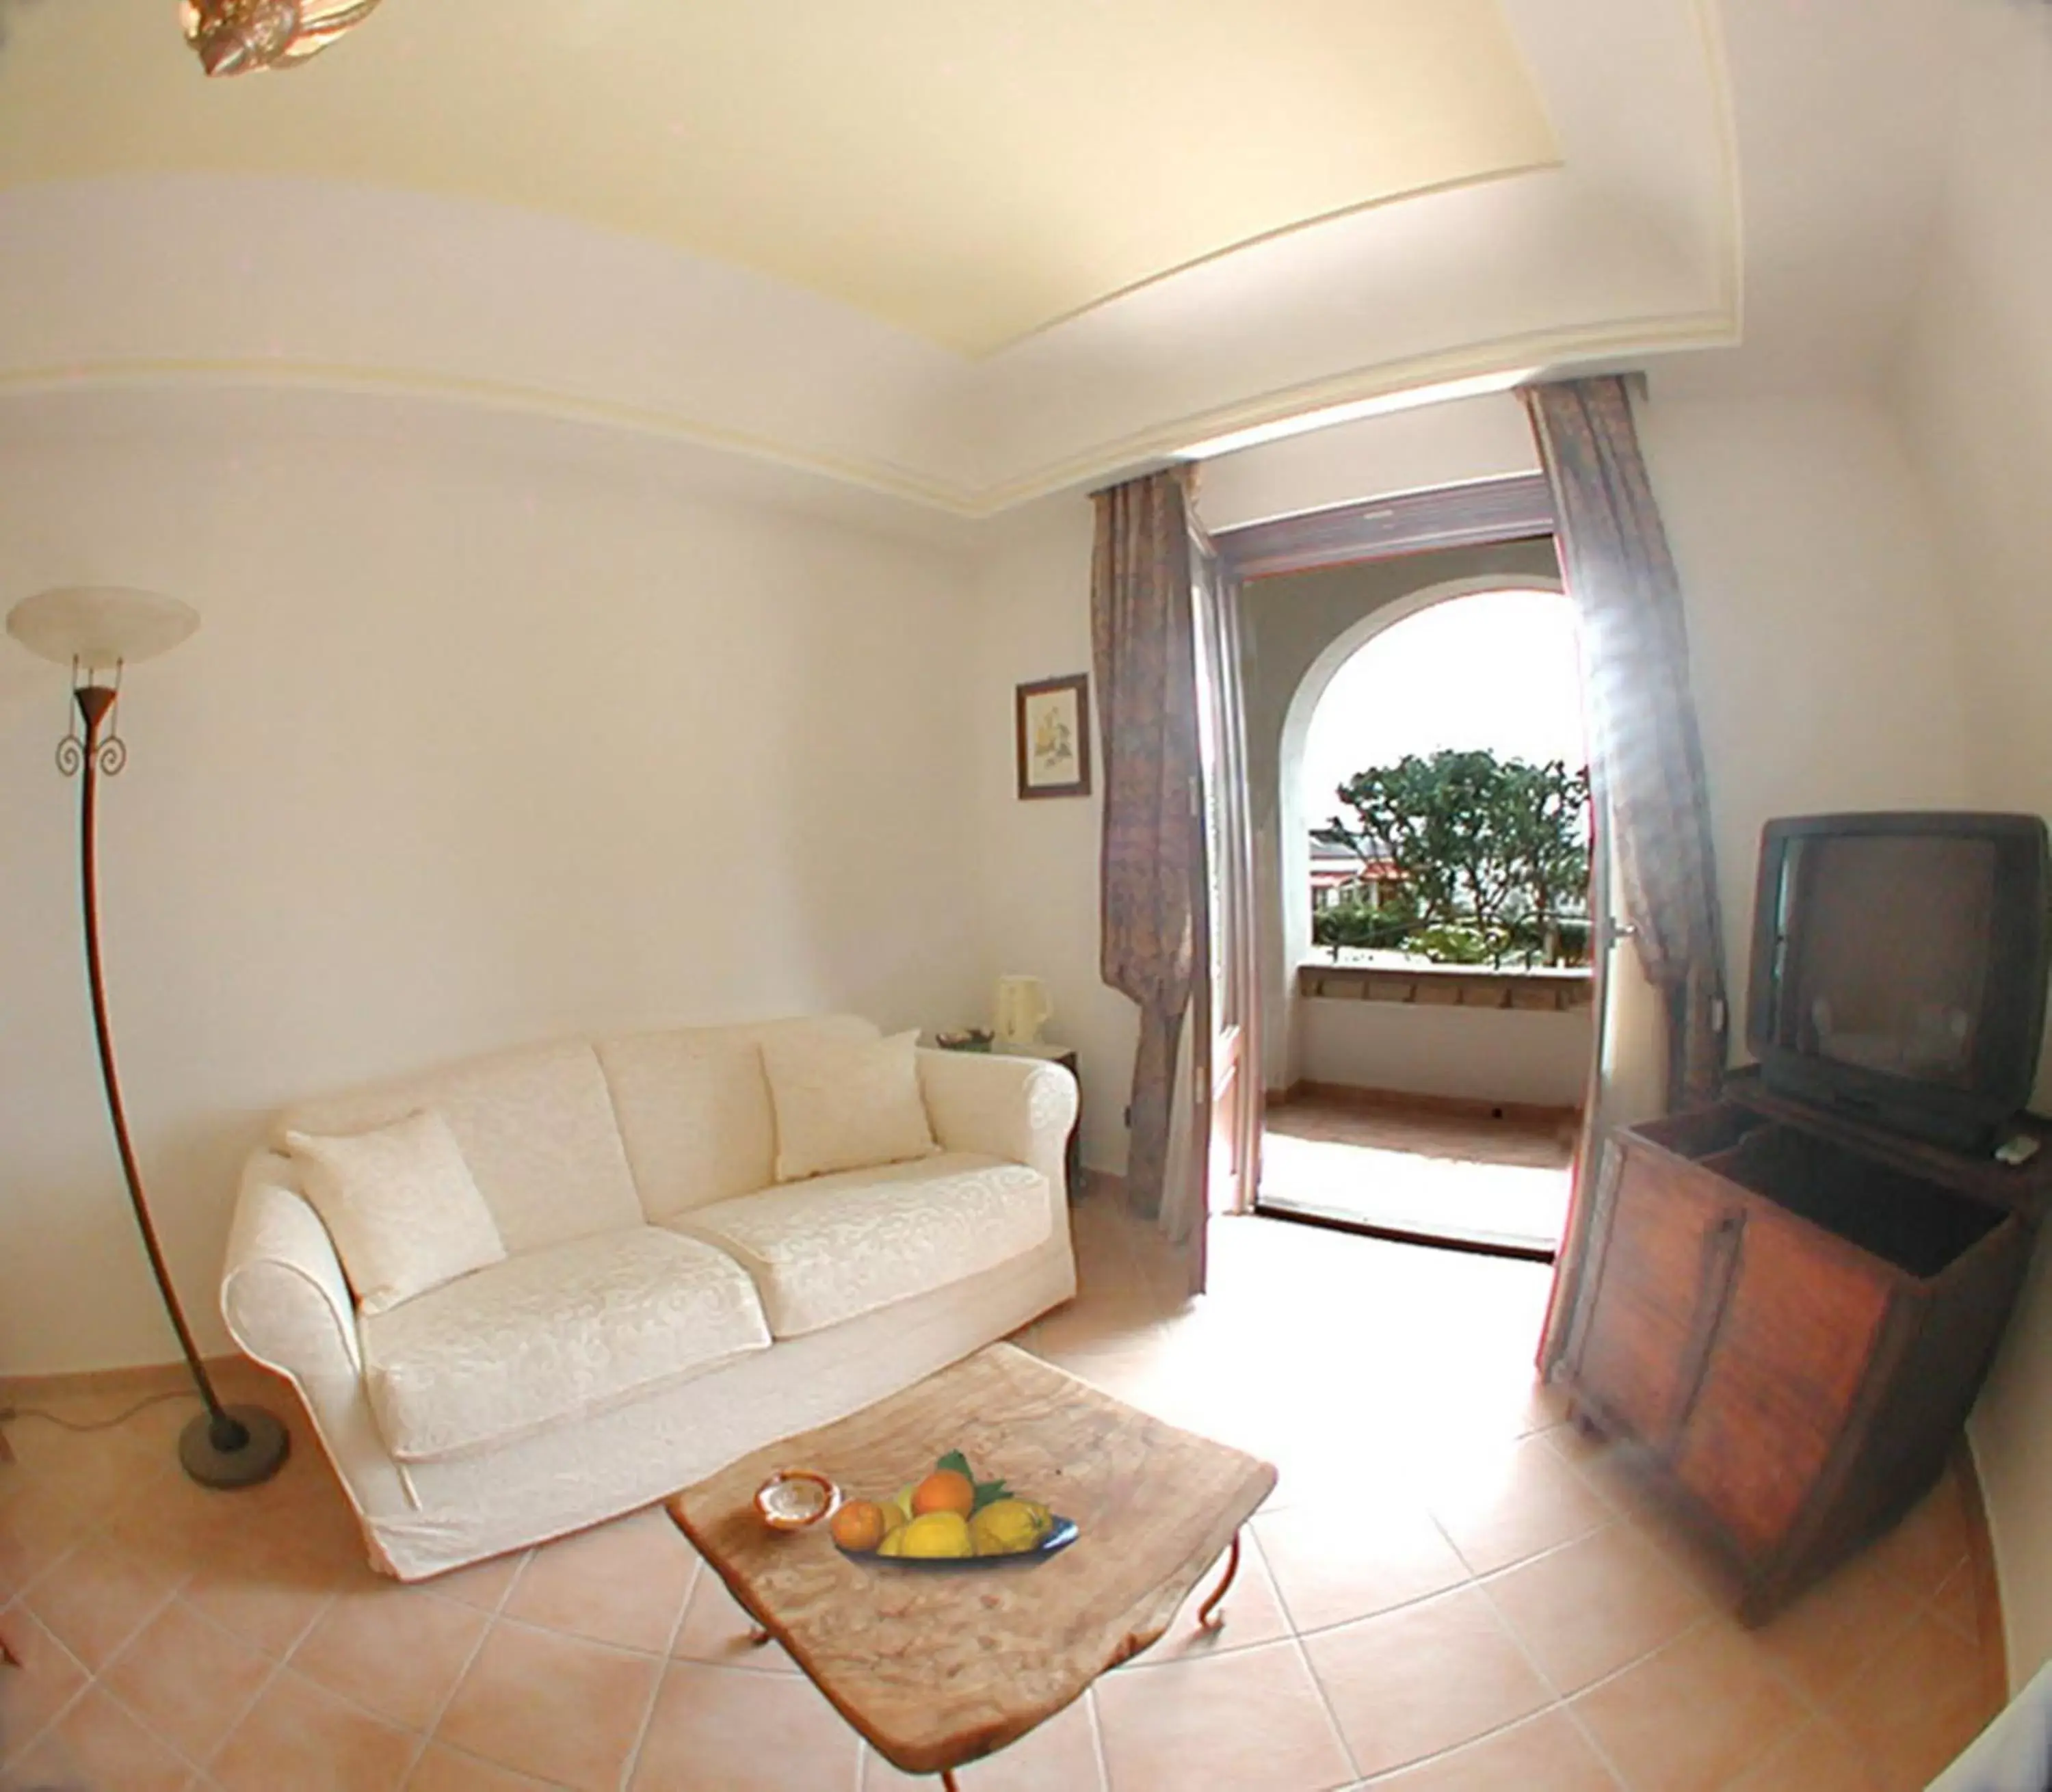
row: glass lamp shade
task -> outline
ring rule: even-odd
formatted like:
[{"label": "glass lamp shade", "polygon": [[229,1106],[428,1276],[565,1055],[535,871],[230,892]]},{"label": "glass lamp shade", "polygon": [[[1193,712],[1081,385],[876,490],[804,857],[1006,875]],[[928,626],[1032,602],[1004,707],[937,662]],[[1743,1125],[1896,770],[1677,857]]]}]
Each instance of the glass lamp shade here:
[{"label": "glass lamp shade", "polygon": [[155,657],[180,644],[198,628],[201,617],[194,608],[178,599],[154,593],[119,587],[80,587],[51,589],[19,601],[7,613],[6,630],[31,651],[60,664],[100,671]]},{"label": "glass lamp shade", "polygon": [[183,33],[210,76],[224,76],[268,68],[292,66],[312,57],[370,15],[379,0],[180,0]]}]

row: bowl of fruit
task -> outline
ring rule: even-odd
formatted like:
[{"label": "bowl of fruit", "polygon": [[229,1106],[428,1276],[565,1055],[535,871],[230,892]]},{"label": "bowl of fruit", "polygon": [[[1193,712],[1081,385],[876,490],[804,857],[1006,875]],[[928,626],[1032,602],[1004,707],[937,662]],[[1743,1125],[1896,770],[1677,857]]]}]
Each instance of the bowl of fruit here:
[{"label": "bowl of fruit", "polygon": [[850,1559],[926,1570],[957,1570],[989,1566],[997,1561],[1027,1562],[1044,1559],[1075,1540],[1079,1529],[1073,1520],[1053,1513],[1044,1504],[1012,1493],[1003,1480],[977,1481],[961,1451],[942,1455],[932,1472],[885,1500],[845,1499],[834,1509],[829,1527],[836,1546]]}]

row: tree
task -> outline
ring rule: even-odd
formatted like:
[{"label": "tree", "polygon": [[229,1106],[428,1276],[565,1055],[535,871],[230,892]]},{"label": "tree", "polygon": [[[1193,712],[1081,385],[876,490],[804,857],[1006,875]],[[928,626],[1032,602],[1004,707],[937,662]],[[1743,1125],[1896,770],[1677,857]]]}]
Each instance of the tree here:
[{"label": "tree", "polygon": [[1543,765],[1499,758],[1491,751],[1445,749],[1357,773],[1336,792],[1356,820],[1332,819],[1328,829],[1365,857],[1377,842],[1413,896],[1425,931],[1468,929],[1489,942],[1492,957],[1499,963],[1515,932],[1523,936],[1527,961],[1539,951],[1556,957],[1557,925],[1563,902],[1586,888],[1588,871],[1588,775],[1557,760]]}]

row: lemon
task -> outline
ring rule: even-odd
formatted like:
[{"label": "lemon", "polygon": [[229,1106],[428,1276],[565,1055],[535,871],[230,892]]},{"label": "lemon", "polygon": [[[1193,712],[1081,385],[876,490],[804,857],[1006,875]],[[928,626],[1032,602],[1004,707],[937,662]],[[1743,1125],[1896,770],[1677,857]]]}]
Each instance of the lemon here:
[{"label": "lemon", "polygon": [[958,1512],[936,1512],[917,1517],[886,1540],[899,1542],[899,1553],[908,1558],[967,1557],[975,1553],[967,1521]]},{"label": "lemon", "polygon": [[978,1511],[970,1520],[969,1531],[977,1555],[994,1555],[1020,1553],[1036,1547],[1048,1528],[1046,1509],[1016,1498],[1004,1498],[993,1502]]},{"label": "lemon", "polygon": [[888,1531],[877,1546],[875,1554],[885,1557],[898,1557],[903,1555],[903,1544],[906,1528],[901,1525]]}]

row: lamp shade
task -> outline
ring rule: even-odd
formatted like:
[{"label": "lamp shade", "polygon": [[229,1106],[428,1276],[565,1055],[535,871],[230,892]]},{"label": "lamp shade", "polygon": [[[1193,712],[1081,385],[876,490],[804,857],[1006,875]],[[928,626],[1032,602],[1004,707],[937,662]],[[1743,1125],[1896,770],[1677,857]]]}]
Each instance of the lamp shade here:
[{"label": "lamp shade", "polygon": [[95,671],[156,656],[180,644],[198,629],[199,613],[188,604],[163,594],[120,587],[72,587],[48,590],[18,601],[6,616],[7,631],[30,651],[61,665],[77,664]]}]

